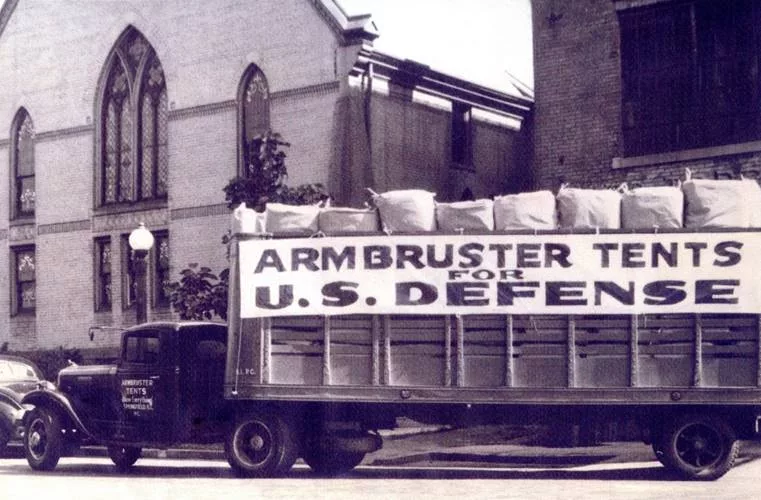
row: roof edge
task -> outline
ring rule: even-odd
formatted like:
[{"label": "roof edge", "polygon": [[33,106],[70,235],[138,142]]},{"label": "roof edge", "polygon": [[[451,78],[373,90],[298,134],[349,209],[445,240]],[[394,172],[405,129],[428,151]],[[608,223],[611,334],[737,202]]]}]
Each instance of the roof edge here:
[{"label": "roof edge", "polygon": [[512,116],[525,117],[531,113],[534,104],[533,93],[521,91],[521,96],[498,90],[435,70],[424,64],[407,59],[403,59],[375,50],[370,47],[362,47],[350,75],[355,76],[370,74],[374,77],[382,77],[404,87],[418,89],[438,96],[472,105],[485,110]]},{"label": "roof edge", "polygon": [[20,0],[5,0],[0,8],[0,37],[1,37],[7,24],[19,1]]},{"label": "roof edge", "polygon": [[311,0],[312,3],[323,17],[329,24],[331,28],[339,37],[343,44],[348,45],[359,43],[366,41],[372,41],[377,38],[379,34],[375,25],[371,20],[371,14],[368,13],[364,14],[348,15],[341,5],[335,0]]}]

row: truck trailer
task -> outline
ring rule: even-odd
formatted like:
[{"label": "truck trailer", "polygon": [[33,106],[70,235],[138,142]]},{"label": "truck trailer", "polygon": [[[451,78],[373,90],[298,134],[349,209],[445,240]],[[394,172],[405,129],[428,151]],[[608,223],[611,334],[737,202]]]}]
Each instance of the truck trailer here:
[{"label": "truck trailer", "polygon": [[430,424],[468,425],[488,423],[539,424],[581,424],[635,419],[661,464],[689,479],[718,479],[734,465],[741,440],[758,440],[761,431],[761,232],[754,230],[655,230],[646,231],[578,230],[406,234],[358,233],[311,237],[289,234],[235,233],[232,240],[228,323],[169,322],[138,325],[123,332],[120,358],[114,366],[74,366],[61,371],[56,389],[34,390],[23,401],[36,407],[25,418],[24,450],[31,468],[49,470],[79,443],[105,443],[114,462],[123,469],[135,463],[143,447],[167,447],[189,442],[223,442],[229,463],[238,475],[253,477],[283,476],[300,457],[317,473],[330,475],[349,471],[383,444],[378,430],[395,428],[399,416]]}]

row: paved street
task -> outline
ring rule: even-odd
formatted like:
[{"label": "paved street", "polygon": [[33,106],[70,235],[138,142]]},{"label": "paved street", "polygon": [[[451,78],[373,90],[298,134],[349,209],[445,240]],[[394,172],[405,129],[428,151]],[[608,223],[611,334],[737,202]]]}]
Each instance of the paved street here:
[{"label": "paved street", "polygon": [[[245,498],[412,498],[665,498],[748,498],[757,496],[761,465],[759,446],[748,446],[737,466],[719,481],[706,483],[674,480],[656,461],[649,459],[647,446],[636,443],[619,443],[596,448],[545,450],[538,452],[530,447],[508,447],[501,450],[490,449],[491,463],[462,462],[422,458],[403,466],[363,465],[351,473],[338,478],[327,479],[314,477],[306,466],[298,464],[289,476],[281,479],[251,480],[235,478],[224,460],[186,460],[143,458],[129,474],[119,474],[107,459],[96,457],[64,458],[53,473],[32,472],[22,458],[0,458],[0,481],[6,498],[144,499]],[[474,455],[462,454],[459,459],[474,459]]]}]

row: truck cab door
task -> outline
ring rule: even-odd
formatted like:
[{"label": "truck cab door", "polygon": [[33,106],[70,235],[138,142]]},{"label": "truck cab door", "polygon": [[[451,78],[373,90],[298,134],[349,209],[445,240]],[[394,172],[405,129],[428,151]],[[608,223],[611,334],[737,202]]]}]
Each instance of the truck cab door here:
[{"label": "truck cab door", "polygon": [[120,398],[120,421],[115,438],[131,442],[156,443],[168,443],[174,441],[174,426],[178,416],[178,408],[179,368],[172,329],[140,329],[126,333],[123,341],[121,361],[117,370],[117,381]]}]

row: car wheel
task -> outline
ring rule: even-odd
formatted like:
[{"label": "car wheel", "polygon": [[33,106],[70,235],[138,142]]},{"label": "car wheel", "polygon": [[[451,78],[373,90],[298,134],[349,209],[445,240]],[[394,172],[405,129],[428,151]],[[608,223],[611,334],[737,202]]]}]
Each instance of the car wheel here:
[{"label": "car wheel", "polygon": [[119,446],[108,446],[108,455],[119,470],[127,470],[133,465],[134,465],[141,455],[141,447]]},{"label": "car wheel", "polygon": [[723,419],[707,415],[686,415],[677,418],[665,429],[662,442],[663,462],[666,466],[688,479],[706,480],[715,480],[722,476],[733,466],[739,451],[739,442],[733,429]]},{"label": "car wheel", "polygon": [[250,414],[240,419],[226,436],[225,445],[225,451],[228,461],[238,476],[249,477],[274,477],[281,476],[288,472],[297,459],[298,447],[292,428],[278,416],[268,411],[254,414]]},{"label": "car wheel", "polygon": [[28,420],[24,436],[24,452],[30,467],[36,470],[54,470],[62,454],[63,448],[63,442],[60,417],[56,412],[46,408],[35,408]]}]

